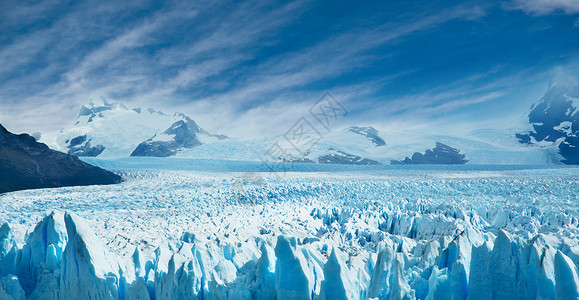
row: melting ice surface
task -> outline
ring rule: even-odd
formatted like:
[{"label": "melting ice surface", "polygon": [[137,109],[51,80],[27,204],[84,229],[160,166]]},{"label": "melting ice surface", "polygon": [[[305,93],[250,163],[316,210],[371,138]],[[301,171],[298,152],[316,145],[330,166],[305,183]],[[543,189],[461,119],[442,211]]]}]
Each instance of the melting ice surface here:
[{"label": "melting ice surface", "polygon": [[279,177],[264,173],[248,176],[243,170],[260,171],[257,166],[232,163],[201,162],[162,159],[158,160],[96,160],[92,162],[118,171],[127,180],[120,185],[79,187],[23,191],[0,195],[0,288],[0,299],[415,299],[577,299],[579,295],[579,168],[554,166],[547,168],[488,166],[380,168],[305,167]]}]

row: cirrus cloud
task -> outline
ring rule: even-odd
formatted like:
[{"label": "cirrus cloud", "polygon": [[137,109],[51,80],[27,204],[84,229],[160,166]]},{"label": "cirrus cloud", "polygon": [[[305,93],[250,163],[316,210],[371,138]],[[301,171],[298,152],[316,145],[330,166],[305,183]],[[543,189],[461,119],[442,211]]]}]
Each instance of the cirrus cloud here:
[{"label": "cirrus cloud", "polygon": [[508,4],[508,8],[521,10],[531,14],[540,15],[545,15],[560,11],[568,14],[572,14],[579,13],[579,1],[575,0],[516,0],[512,3]]}]

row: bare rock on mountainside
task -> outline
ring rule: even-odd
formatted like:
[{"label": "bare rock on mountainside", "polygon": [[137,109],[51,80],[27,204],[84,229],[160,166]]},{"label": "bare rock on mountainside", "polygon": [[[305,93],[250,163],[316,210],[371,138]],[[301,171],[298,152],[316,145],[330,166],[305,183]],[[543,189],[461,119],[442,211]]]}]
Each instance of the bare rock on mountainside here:
[{"label": "bare rock on mountainside", "polygon": [[370,126],[360,127],[356,126],[348,127],[348,131],[364,136],[370,140],[376,147],[385,146],[386,144],[384,140],[379,134],[378,130]]},{"label": "bare rock on mountainside", "polygon": [[139,144],[135,150],[131,154],[131,156],[141,156],[164,157],[175,155],[180,149],[191,148],[198,146],[202,144],[196,135],[204,131],[193,120],[182,114],[183,119],[176,122],[169,128],[161,134]]},{"label": "bare rock on mountainside", "polygon": [[327,154],[323,155],[318,158],[318,162],[322,164],[339,164],[360,165],[380,165],[382,164],[376,161],[351,154],[341,151],[337,151],[331,148]]},{"label": "bare rock on mountainside", "polygon": [[553,84],[540,101],[534,105],[528,115],[529,122],[534,129],[526,133],[516,135],[520,143],[542,147],[547,147],[552,146],[557,147],[559,154],[564,158],[561,162],[565,164],[579,165],[579,84],[571,82],[562,82]]},{"label": "bare rock on mountainside", "polygon": [[460,153],[460,150],[441,143],[437,142],[435,147],[432,149],[426,150],[424,154],[417,152],[413,154],[411,158],[407,156],[403,161],[398,161],[394,160],[390,162],[393,164],[464,164],[468,162],[468,160],[465,160],[465,155]]},{"label": "bare rock on mountainside", "polygon": [[16,135],[9,132],[0,124],[0,193],[26,189],[103,184],[112,184],[121,182],[120,176],[81,161],[75,156],[52,150],[45,144],[36,142],[35,138],[27,134]]}]

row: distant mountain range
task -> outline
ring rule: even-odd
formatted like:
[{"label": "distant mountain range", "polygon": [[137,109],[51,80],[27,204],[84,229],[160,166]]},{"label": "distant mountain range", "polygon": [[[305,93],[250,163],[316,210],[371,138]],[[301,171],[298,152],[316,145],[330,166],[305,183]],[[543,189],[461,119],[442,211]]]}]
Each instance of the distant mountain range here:
[{"label": "distant mountain range", "polygon": [[[547,164],[560,163],[579,164],[577,134],[579,127],[577,109],[578,85],[556,84],[551,87],[547,93],[529,112],[529,122],[521,120],[521,124],[505,124],[506,129],[478,129],[460,135],[434,134],[402,129],[395,132],[382,132],[371,126],[353,126],[324,133],[310,148],[297,150],[283,136],[243,140],[209,132],[203,129],[191,118],[181,113],[167,114],[151,108],[144,110],[139,108],[129,109],[123,104],[100,98],[82,106],[76,119],[72,125],[57,132],[42,135],[42,140],[54,149],[78,156],[118,157],[139,156],[195,158],[247,161],[269,161],[303,163],[373,165],[382,164],[499,164]],[[281,147],[282,153],[272,153],[272,147]],[[532,128],[527,132],[522,128]]]},{"label": "distant mountain range", "polygon": [[234,160],[243,161],[366,165],[393,164],[463,164],[467,162],[477,164],[579,164],[579,84],[571,82],[554,83],[546,93],[529,111],[527,125],[501,130],[481,129],[472,131],[461,136],[424,134],[420,132],[404,131],[383,133],[371,126],[353,126],[342,129],[335,129],[322,135],[306,149],[298,149],[283,137],[276,137],[242,140],[208,132],[197,125],[193,119],[181,113],[167,114],[150,108],[145,110],[139,108],[131,109],[120,103],[111,102],[103,98],[96,99],[81,107],[78,116],[71,126],[52,133],[42,134],[41,140],[57,151],[52,150],[45,144],[35,141],[40,135],[35,133],[35,137],[26,134],[14,135],[0,125],[0,193],[22,189],[116,183],[121,181],[119,176],[80,161],[76,156],[101,157],[118,157],[139,156]]},{"label": "distant mountain range", "polygon": [[26,189],[84,185],[111,184],[120,182],[121,178],[117,175],[81,161],[75,156],[49,149],[45,144],[39,143],[31,136],[27,134],[16,135],[9,132],[0,123],[0,193]]},{"label": "distant mountain range", "polygon": [[[144,156],[161,157],[174,156],[204,158],[196,155],[195,148],[211,149],[211,145],[216,145],[215,150],[211,155],[217,156],[225,154],[227,159],[254,160],[264,159],[266,150],[270,147],[271,139],[253,140],[244,141],[217,134],[210,133],[200,127],[189,117],[181,113],[169,115],[151,108],[144,110],[139,108],[129,109],[124,104],[109,101],[104,98],[98,98],[81,107],[78,115],[72,126],[62,129],[57,132],[42,135],[42,139],[53,148],[76,156],[95,157],[113,157]],[[372,127],[351,127],[346,130],[324,136],[324,142],[316,145],[308,153],[284,157],[270,157],[269,159],[301,162],[306,163],[370,164],[381,164],[374,160],[364,158],[349,152],[355,148],[375,148],[386,144],[377,130]],[[247,151],[243,154],[230,152],[246,147],[255,147],[251,151]]]}]

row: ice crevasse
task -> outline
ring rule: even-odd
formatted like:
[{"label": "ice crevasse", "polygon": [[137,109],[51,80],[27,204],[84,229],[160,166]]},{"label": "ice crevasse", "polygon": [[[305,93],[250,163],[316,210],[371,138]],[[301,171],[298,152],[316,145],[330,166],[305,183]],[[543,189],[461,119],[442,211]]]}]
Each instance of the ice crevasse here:
[{"label": "ice crevasse", "polygon": [[0,299],[369,299],[579,299],[579,279],[578,275],[579,249],[575,246],[568,246],[564,239],[540,234],[528,241],[500,230],[495,234],[468,227],[457,236],[441,236],[426,240],[414,240],[387,233],[374,249],[367,249],[353,253],[334,240],[305,239],[281,235],[269,241],[256,237],[233,244],[199,240],[190,235],[183,237],[180,242],[166,242],[149,255],[136,248],[131,256],[123,257],[109,252],[82,219],[70,212],[53,211],[42,219],[27,236],[22,246],[16,245],[9,223],[0,225]]}]

